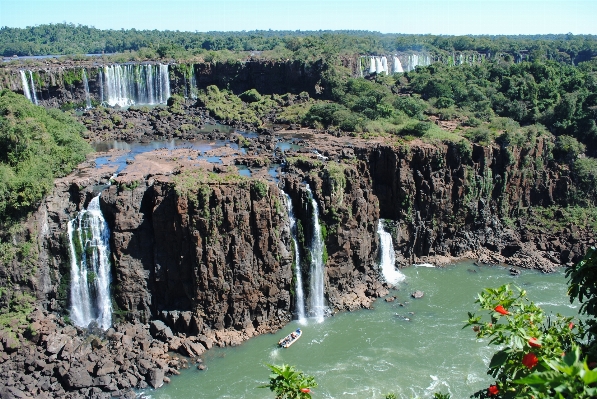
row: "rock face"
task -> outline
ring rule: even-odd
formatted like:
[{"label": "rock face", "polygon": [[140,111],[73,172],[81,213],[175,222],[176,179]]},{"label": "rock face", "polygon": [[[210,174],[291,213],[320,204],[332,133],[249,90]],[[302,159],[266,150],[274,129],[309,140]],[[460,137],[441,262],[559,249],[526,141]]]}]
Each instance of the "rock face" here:
[{"label": "rock face", "polygon": [[[546,157],[545,143],[541,137],[524,148],[509,148],[473,146],[470,157],[463,157],[456,145],[414,145],[397,149],[383,146],[362,149],[359,155],[368,161],[373,184],[373,191],[379,199],[381,217],[397,221],[395,240],[400,264],[410,264],[418,260],[462,257],[477,258],[487,263],[502,263],[550,271],[557,265],[579,260],[585,253],[592,234],[587,231],[587,240],[582,242],[578,229],[570,225],[561,232],[547,231],[541,234],[532,233],[524,218],[519,218],[535,206],[565,205],[573,185],[567,171],[552,167],[543,167],[550,162]],[[518,219],[518,224],[505,225],[503,221]]]},{"label": "rock face", "polygon": [[112,229],[112,241],[115,264],[114,284],[119,287],[116,297],[118,305],[140,321],[159,316],[176,331],[194,335],[211,330],[231,329],[252,334],[280,327],[290,320],[292,265],[289,229],[280,194],[276,187],[260,181],[228,184],[218,183],[200,185],[196,193],[185,196],[179,195],[170,182],[156,181],[150,186],[141,186],[131,190],[120,190],[115,186],[110,187],[101,198],[105,216]]}]

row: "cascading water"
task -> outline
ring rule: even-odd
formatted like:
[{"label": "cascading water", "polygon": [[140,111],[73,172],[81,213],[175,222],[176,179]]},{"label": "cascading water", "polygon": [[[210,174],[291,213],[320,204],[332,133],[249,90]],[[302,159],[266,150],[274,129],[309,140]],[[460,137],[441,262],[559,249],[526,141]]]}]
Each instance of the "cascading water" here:
[{"label": "cascading water", "polygon": [[30,82],[31,96],[35,105],[38,105],[38,101],[37,99],[35,87],[33,77],[32,71],[29,70],[28,73],[29,71]]},{"label": "cascading water", "polygon": [[400,61],[398,57],[394,56],[393,59],[394,60],[393,65],[393,73],[403,73],[404,71],[404,70]]},{"label": "cascading water", "polygon": [[312,218],[313,232],[311,247],[311,259],[310,282],[310,306],[309,313],[315,318],[317,322],[323,322],[325,310],[324,297],[324,278],[323,247],[324,245],[318,215],[318,206],[316,201],[308,184],[307,183],[306,188],[313,210]]},{"label": "cascading water", "polygon": [[101,72],[104,88],[102,96],[103,100],[110,106],[129,106],[135,104],[147,104],[149,105],[165,103],[170,96],[170,86],[168,70],[168,65],[153,65],[149,64],[137,65],[129,64],[131,65],[118,65],[104,66]]},{"label": "cascading water", "polygon": [[189,97],[192,99],[197,99],[197,93],[198,89],[196,79],[194,67],[192,64],[189,79]]},{"label": "cascading water", "polygon": [[380,57],[375,57],[375,61],[376,71],[374,71],[378,74],[379,74],[384,71],[381,59]]},{"label": "cascading water", "polygon": [[20,70],[21,79],[22,83],[23,93],[29,101],[32,101],[31,94],[27,78],[25,72],[26,71]]},{"label": "cascading water", "polygon": [[82,75],[84,86],[86,102],[86,109],[88,109],[92,108],[90,95],[88,81],[85,69],[83,67],[82,71]]},{"label": "cascading water", "polygon": [[296,219],[294,215],[291,198],[288,194],[284,193],[286,201],[286,205],[289,218],[291,234],[294,247],[294,257],[296,281],[295,289],[296,295],[296,310],[299,323],[305,323],[306,319],[305,314],[305,310],[304,295],[302,279],[300,259],[300,251],[297,238],[298,232],[297,230]]},{"label": "cascading water", "polygon": [[77,217],[68,223],[68,234],[70,245],[71,271],[71,284],[70,289],[71,311],[70,317],[74,324],[81,327],[87,327],[94,321],[104,330],[111,326],[111,317],[112,311],[110,293],[110,284],[111,278],[109,258],[109,229],[100,209],[98,195],[91,200],[87,209],[79,213]]},{"label": "cascading water", "polygon": [[370,57],[370,63],[369,74],[375,73],[376,71],[376,61],[375,57]]},{"label": "cascading water", "polygon": [[383,72],[385,72],[386,75],[389,75],[389,71],[388,66],[387,59],[384,55],[384,57],[381,57],[381,61]]},{"label": "cascading water", "polygon": [[385,231],[383,227],[383,222],[380,218],[378,222],[378,227],[377,232],[380,238],[380,245],[381,249],[380,264],[381,271],[384,278],[388,283],[394,285],[406,278],[400,271],[395,268],[395,254],[391,234]]}]

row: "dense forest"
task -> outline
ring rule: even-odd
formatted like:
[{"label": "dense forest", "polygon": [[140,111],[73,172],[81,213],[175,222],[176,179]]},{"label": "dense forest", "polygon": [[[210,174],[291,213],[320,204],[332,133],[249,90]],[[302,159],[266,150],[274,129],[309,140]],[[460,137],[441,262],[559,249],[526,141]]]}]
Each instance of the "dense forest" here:
[{"label": "dense forest", "polygon": [[567,63],[576,63],[588,60],[597,55],[597,37],[590,35],[559,34],[555,35],[503,36],[461,36],[386,34],[364,31],[265,31],[231,32],[190,32],[147,30],[102,30],[87,26],[63,23],[21,28],[0,27],[0,54],[6,57],[41,55],[69,55],[136,52],[144,58],[169,57],[178,58],[201,54],[207,51],[273,51],[281,56],[295,59],[317,57],[323,54],[383,54],[400,51],[425,51],[435,54],[449,54],[453,52],[476,52],[491,55],[502,53],[528,55],[530,59],[552,59]]}]

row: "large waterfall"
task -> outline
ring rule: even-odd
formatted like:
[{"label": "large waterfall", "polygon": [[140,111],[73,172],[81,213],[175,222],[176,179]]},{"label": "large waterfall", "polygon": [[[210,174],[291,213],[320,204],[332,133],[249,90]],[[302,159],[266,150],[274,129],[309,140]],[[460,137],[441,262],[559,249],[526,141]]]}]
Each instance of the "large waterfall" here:
[{"label": "large waterfall", "polygon": [[304,295],[302,279],[300,259],[300,249],[298,245],[297,235],[298,235],[296,220],[293,210],[292,203],[290,196],[285,193],[287,211],[289,217],[290,227],[294,248],[294,258],[296,282],[295,286],[296,300],[296,306],[297,316],[300,323],[305,323],[305,310]]},{"label": "large waterfall", "polygon": [[110,293],[110,284],[111,278],[109,258],[109,229],[100,209],[98,195],[90,201],[87,210],[81,211],[77,217],[68,223],[68,234],[70,245],[71,275],[70,297],[71,307],[71,319],[76,326],[87,327],[94,321],[104,330],[111,326],[111,317],[112,311]]},{"label": "large waterfall", "polygon": [[135,104],[164,104],[170,96],[170,83],[168,69],[168,65],[158,64],[159,65],[145,64],[129,64],[127,65],[118,65],[104,66],[100,74],[100,81],[103,86],[100,90],[101,96],[101,100],[111,106],[129,106]]},{"label": "large waterfall", "polygon": [[308,184],[307,183],[306,188],[313,209],[312,218],[313,233],[311,245],[311,259],[310,282],[310,306],[309,313],[319,322],[323,322],[325,310],[324,297],[324,277],[323,250],[324,246],[318,214],[318,206],[316,201]]},{"label": "large waterfall", "polygon": [[84,86],[86,102],[86,108],[88,109],[92,108],[90,95],[88,81],[85,69],[83,67],[82,71],[82,75]]},{"label": "large waterfall", "polygon": [[378,222],[378,227],[377,231],[380,238],[381,253],[380,266],[384,279],[389,283],[394,285],[401,281],[403,281],[405,277],[400,271],[395,268],[395,254],[391,234],[385,231],[383,227],[383,222],[380,218]]}]

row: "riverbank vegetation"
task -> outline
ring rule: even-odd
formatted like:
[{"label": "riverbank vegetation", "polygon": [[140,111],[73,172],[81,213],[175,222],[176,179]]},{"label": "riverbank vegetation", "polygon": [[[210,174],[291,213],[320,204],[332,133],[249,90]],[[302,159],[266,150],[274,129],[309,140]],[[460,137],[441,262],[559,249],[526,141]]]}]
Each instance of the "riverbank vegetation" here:
[{"label": "riverbank vegetation", "polygon": [[41,200],[53,187],[54,179],[68,174],[80,163],[85,160],[86,154],[91,151],[91,147],[83,139],[85,128],[71,116],[55,109],[45,109],[34,105],[23,96],[5,90],[0,93],[0,225],[4,228],[18,221],[37,206]]}]

